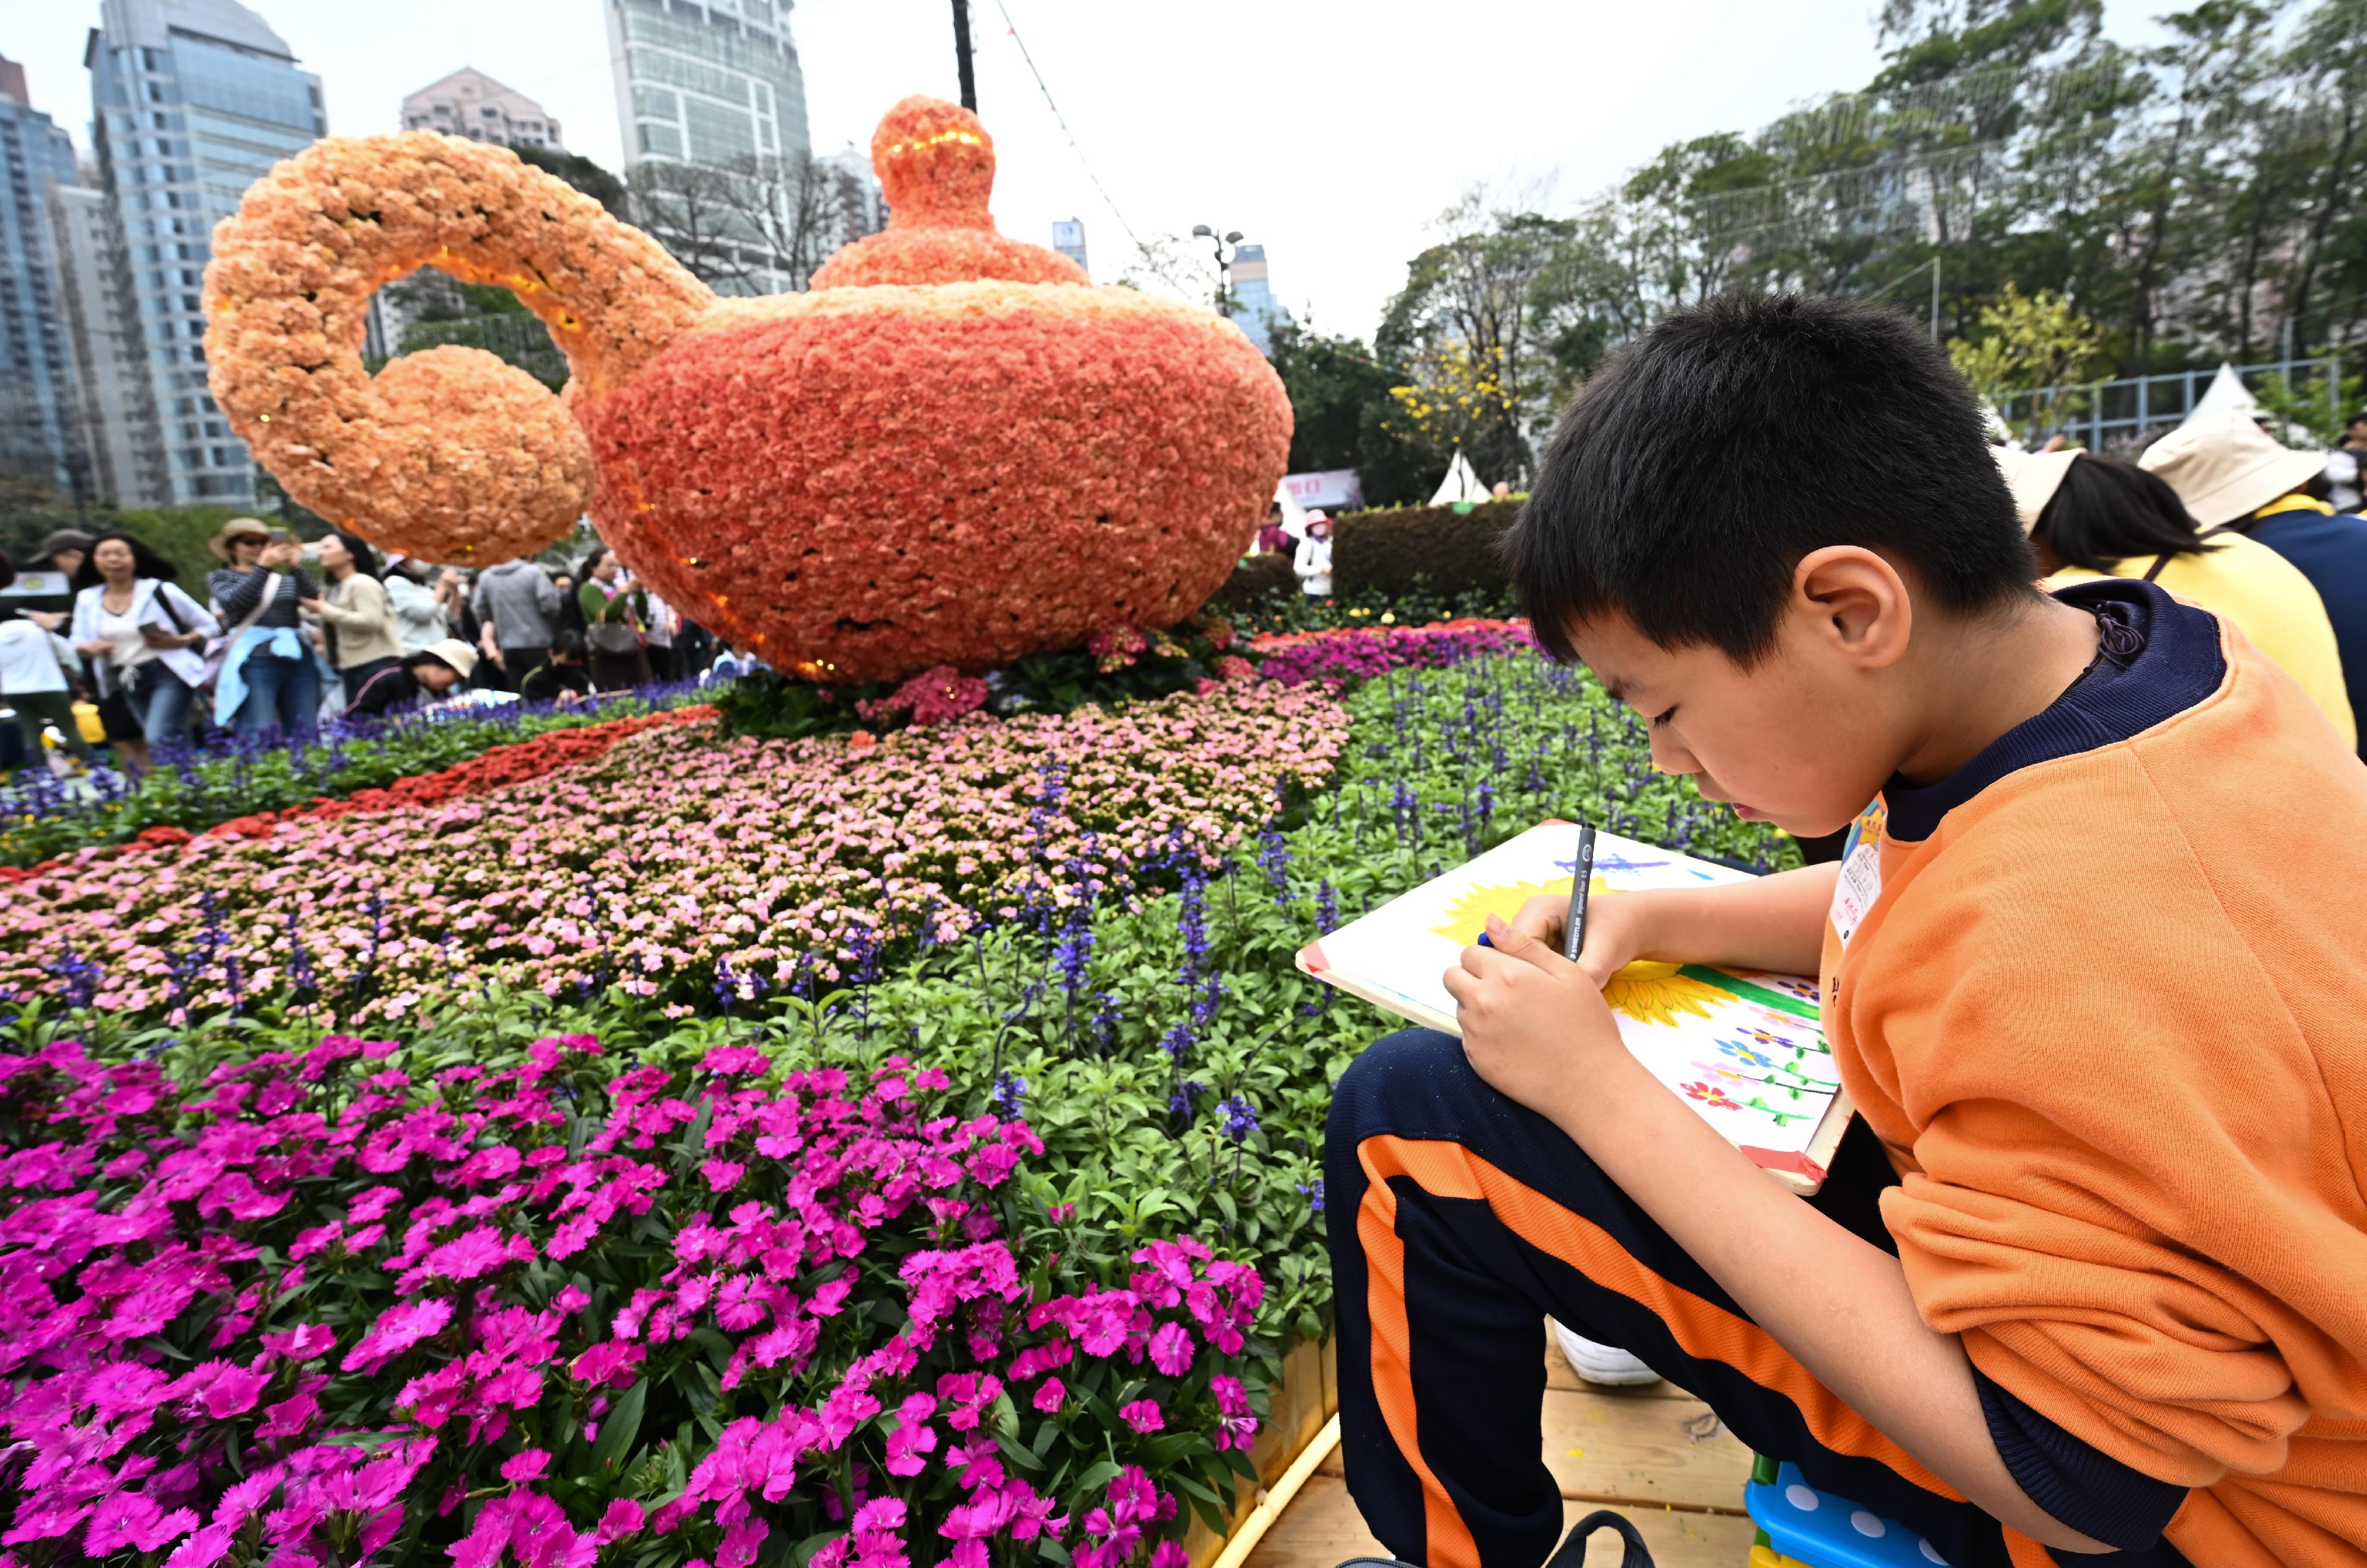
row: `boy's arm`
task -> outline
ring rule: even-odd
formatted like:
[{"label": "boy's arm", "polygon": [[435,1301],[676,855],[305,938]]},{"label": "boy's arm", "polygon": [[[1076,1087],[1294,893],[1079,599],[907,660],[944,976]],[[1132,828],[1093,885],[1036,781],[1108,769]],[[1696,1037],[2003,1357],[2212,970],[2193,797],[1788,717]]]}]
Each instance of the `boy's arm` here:
[{"label": "boy's arm", "polygon": [[[2007,1468],[1991,1436],[1961,1339],[1925,1326],[1898,1260],[1838,1225],[1763,1176],[1745,1156],[1661,1085],[1625,1046],[1591,978],[1543,942],[1494,920],[1490,949],[1467,949],[1463,968],[1447,973],[1472,1067],[1496,1089],[1550,1119],[1725,1288],[1745,1313],[1817,1378],[1915,1459],[2003,1524],[2045,1545],[2094,1553],[2112,1548],[2063,1524],[2033,1503]],[[1819,874],[1829,900],[1833,873],[1814,867],[1778,894],[1720,899],[1709,895],[1752,894],[1788,878],[1677,895],[1714,912],[1716,939],[1773,938],[1765,948],[1714,954],[1725,961],[1809,971],[1780,920]]]}]

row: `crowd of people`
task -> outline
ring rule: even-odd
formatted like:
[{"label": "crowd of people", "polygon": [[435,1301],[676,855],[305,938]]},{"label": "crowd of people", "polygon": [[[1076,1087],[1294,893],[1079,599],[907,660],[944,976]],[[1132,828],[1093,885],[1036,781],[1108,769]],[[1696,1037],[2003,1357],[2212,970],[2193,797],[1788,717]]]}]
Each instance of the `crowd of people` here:
[{"label": "crowd of people", "polygon": [[[19,566],[67,579],[69,607],[0,609],[0,705],[13,712],[25,757],[39,758],[45,729],[85,767],[98,760],[75,703],[95,707],[96,729],[123,766],[145,770],[158,750],[190,743],[213,728],[246,738],[313,743],[324,720],[374,718],[449,699],[470,687],[550,704],[702,675],[719,666],[713,638],[630,577],[613,551],[599,546],[568,570],[516,559],[474,572],[380,555],[357,536],[336,532],[310,544],[257,518],[232,518],[208,543],[219,564],[193,593],[171,563],[130,532],[57,530],[22,564],[0,556],[0,589],[14,581]],[[750,665],[723,652],[731,672]]]}]

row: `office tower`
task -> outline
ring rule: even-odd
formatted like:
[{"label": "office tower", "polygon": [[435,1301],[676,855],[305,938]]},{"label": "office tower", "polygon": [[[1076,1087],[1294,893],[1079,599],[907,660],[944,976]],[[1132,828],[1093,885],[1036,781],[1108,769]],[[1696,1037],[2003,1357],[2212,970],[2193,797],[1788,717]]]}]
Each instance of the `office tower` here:
[{"label": "office tower", "polygon": [[611,52],[629,168],[652,159],[726,168],[760,156],[804,156],[810,150],[802,72],[788,29],[788,0],[606,0]]},{"label": "office tower", "polygon": [[1084,228],[1081,220],[1056,220],[1052,225],[1052,247],[1090,274]]},{"label": "office tower", "polygon": [[[840,157],[816,160],[810,152],[801,67],[788,28],[788,0],[606,0],[614,74],[637,218],[687,267],[723,294],[762,294],[795,288],[844,241],[846,174]],[[869,184],[871,207],[878,207],[876,182]]]},{"label": "office tower", "polygon": [[1271,325],[1277,320],[1288,320],[1288,313],[1276,302],[1270,287],[1266,257],[1263,244],[1238,244],[1230,272],[1230,316],[1263,355],[1271,352]]},{"label": "office tower", "polygon": [[74,385],[71,351],[59,308],[55,247],[48,215],[48,192],[76,178],[71,138],[46,115],[32,108],[23,68],[0,58],[0,464],[71,496],[86,485],[70,417]]},{"label": "office tower", "polygon": [[233,213],[249,185],[326,131],[319,78],[300,69],[284,41],[251,10],[232,0],[102,0],[100,28],[92,33],[85,54],[93,85],[95,151],[126,241],[133,318],[147,362],[162,435],[171,498],[175,503],[244,503],[254,497],[254,468],[243,445],[231,433],[207,389],[200,293],[213,225]]},{"label": "office tower", "polygon": [[50,194],[51,230],[56,248],[60,301],[76,372],[77,392],[69,410],[76,445],[87,462],[89,500],[121,508],[158,507],[172,502],[171,477],[155,411],[153,386],[132,305],[125,250],[113,203],[91,182],[53,187]]},{"label": "office tower", "polygon": [[534,101],[473,68],[463,68],[402,99],[402,122],[404,130],[432,130],[501,145],[527,145],[564,151],[559,122]]}]

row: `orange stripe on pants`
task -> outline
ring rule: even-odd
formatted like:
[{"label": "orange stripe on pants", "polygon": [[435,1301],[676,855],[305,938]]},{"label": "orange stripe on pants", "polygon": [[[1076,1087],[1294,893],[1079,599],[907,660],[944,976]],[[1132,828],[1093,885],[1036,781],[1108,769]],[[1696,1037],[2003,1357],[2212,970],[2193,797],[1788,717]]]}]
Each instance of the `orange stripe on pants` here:
[{"label": "orange stripe on pants", "polygon": [[1357,1218],[1357,1235],[1368,1264],[1367,1308],[1371,1330],[1371,1375],[1376,1399],[1394,1441],[1423,1488],[1427,1559],[1432,1568],[1478,1568],[1478,1551],[1470,1532],[1420,1450],[1406,1301],[1404,1247],[1396,1228],[1398,1201],[1388,1180],[1407,1177],[1431,1196],[1486,1202],[1494,1217],[1527,1245],[1574,1268],[1597,1285],[1634,1300],[1663,1321],[1682,1350],[1696,1359],[1721,1361],[1793,1404],[1815,1439],[1830,1451],[1876,1461],[1918,1487],[1959,1504],[1965,1499],[1829,1390],[1759,1325],[1670,1281],[1637,1260],[1601,1226],[1547,1198],[1459,1144],[1384,1135],[1365,1139],[1357,1149],[1368,1182]]}]

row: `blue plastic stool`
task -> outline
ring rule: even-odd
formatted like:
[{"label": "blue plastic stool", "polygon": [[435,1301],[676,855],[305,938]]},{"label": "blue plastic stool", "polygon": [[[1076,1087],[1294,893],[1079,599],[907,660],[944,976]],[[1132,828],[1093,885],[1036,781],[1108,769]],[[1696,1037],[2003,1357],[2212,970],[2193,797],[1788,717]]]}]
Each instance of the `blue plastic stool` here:
[{"label": "blue plastic stool", "polygon": [[1795,1464],[1774,1462],[1761,1455],[1756,1461],[1746,1492],[1746,1507],[1761,1537],[1751,1551],[1751,1568],[1943,1568],[1947,1561],[1928,1542],[1902,1524],[1878,1517],[1848,1499],[1807,1486]]}]

